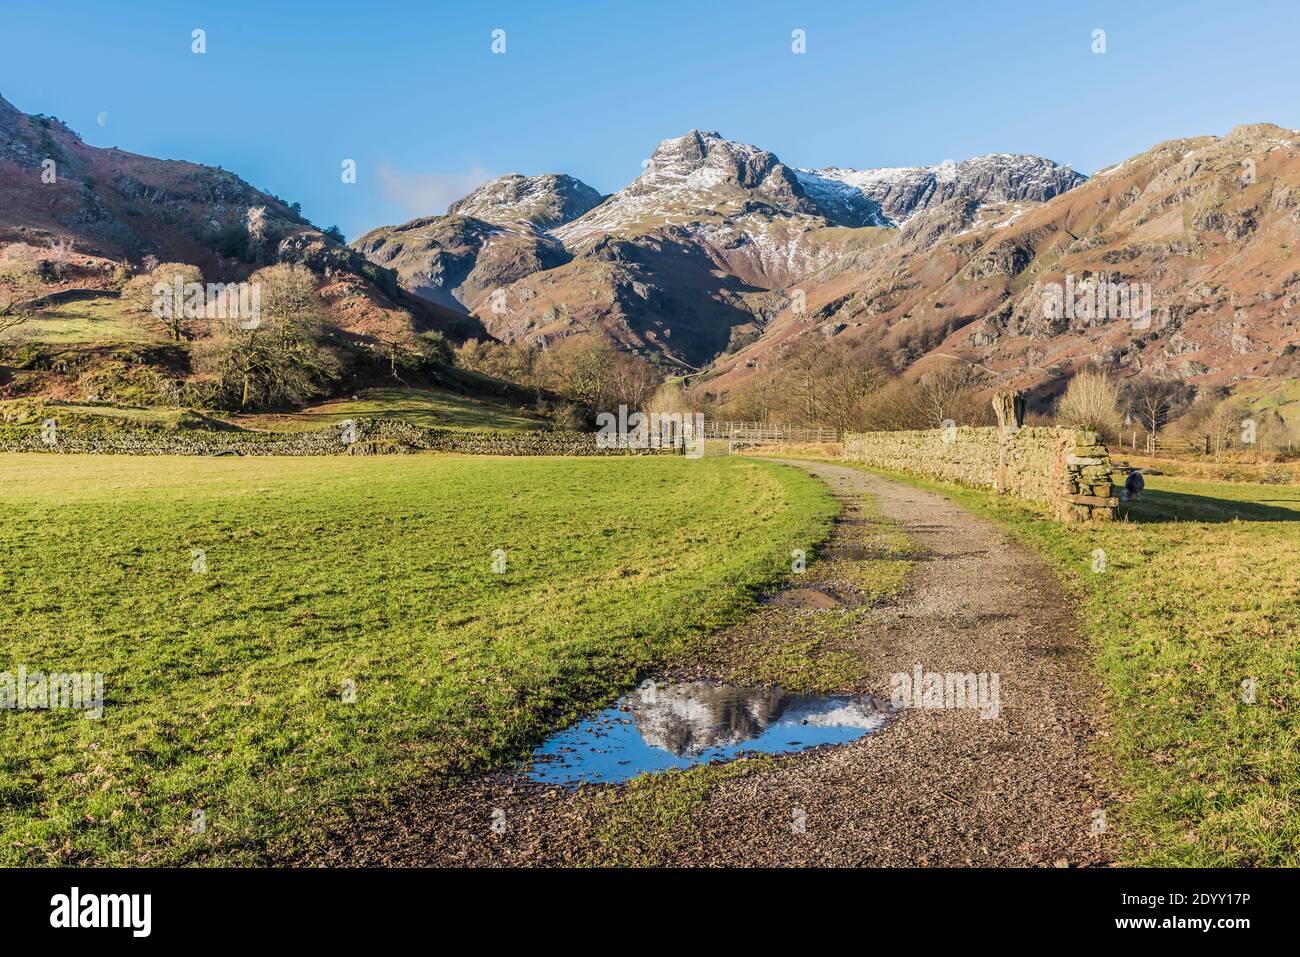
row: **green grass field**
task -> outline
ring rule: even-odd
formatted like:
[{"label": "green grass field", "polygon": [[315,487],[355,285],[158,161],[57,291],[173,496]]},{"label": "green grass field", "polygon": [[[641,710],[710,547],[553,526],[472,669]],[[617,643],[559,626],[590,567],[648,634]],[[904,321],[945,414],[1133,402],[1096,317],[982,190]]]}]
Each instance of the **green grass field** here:
[{"label": "green grass field", "polygon": [[96,344],[160,344],[168,341],[135,318],[127,315],[121,299],[106,297],[59,304],[42,309],[34,318],[10,331],[7,337],[9,341],[29,341],[59,345]]},{"label": "green grass field", "polygon": [[190,409],[73,402],[56,402],[35,398],[22,398],[9,400],[0,400],[0,424],[37,425],[47,418],[55,418],[66,425],[73,424],[96,425],[111,428],[140,429],[224,428],[224,423]]},{"label": "green grass field", "polygon": [[530,430],[546,428],[546,420],[528,415],[507,404],[443,391],[398,387],[374,388],[362,391],[354,398],[328,401],[304,408],[300,413],[253,415],[228,417],[231,422],[245,428],[279,431],[296,431],[318,429],[352,418],[382,418],[399,419],[424,427],[475,430]]},{"label": "green grass field", "polygon": [[[423,788],[523,757],[544,734],[634,685],[645,673],[748,611],[759,588],[781,576],[792,548],[807,548],[825,535],[836,506],[819,482],[794,470],[732,458],[492,459],[455,457],[211,459],[0,455],[0,584],[5,600],[1,670],[103,671],[107,704],[99,721],[72,711],[0,711],[0,864],[253,863],[283,857],[348,813],[418,782]],[[492,572],[493,549],[506,550],[506,572]],[[193,549],[206,551],[207,572],[192,571]],[[190,833],[195,810],[206,814],[206,832]]]},{"label": "green grass field", "polygon": [[1289,423],[1294,424],[1300,416],[1300,379],[1288,379],[1286,380],[1265,380],[1241,383],[1234,389],[1234,393],[1249,402],[1252,410],[1257,413],[1275,410]]},{"label": "green grass field", "polygon": [[[1127,802],[1107,812],[1130,864],[1172,866],[1300,865],[1300,556],[1300,488],[1149,477],[1146,493],[1130,509],[1130,521],[1082,526],[1055,524],[1029,505],[983,492],[892,476],[943,493],[978,513],[1002,522],[1051,561],[1079,601],[1081,616],[1091,635],[1113,725],[1103,749]],[[1243,702],[1245,680],[1255,680],[1255,704]]]}]

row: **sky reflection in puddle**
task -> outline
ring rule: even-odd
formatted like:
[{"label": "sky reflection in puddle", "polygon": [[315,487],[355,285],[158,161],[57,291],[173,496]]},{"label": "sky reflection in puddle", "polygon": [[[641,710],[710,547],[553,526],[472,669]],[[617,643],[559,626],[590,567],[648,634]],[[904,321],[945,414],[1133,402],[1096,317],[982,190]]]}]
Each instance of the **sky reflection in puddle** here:
[{"label": "sky reflection in puddle", "polygon": [[792,695],[778,688],[726,686],[703,681],[668,685],[647,684],[610,707],[555,734],[533,753],[533,764],[525,773],[530,780],[549,784],[618,783],[641,774],[734,759],[746,753],[794,753],[821,745],[850,742],[883,726],[892,713],[888,704],[868,695]]}]

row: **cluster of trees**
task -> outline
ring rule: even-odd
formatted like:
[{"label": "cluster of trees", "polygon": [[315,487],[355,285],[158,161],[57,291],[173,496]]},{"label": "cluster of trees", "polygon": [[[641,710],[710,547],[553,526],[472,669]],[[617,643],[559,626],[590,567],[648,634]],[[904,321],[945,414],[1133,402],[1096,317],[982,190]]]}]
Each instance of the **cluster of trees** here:
[{"label": "cluster of trees", "polygon": [[[200,392],[203,400],[221,408],[244,409],[292,406],[335,392],[360,355],[359,350],[330,332],[328,310],[320,294],[318,276],[300,264],[278,264],[257,270],[242,284],[204,284],[200,269],[189,264],[146,261],[144,271],[124,283],[122,297],[128,313],[142,326],[166,335],[175,343],[192,340],[191,354],[194,368],[201,376]],[[394,311],[392,323],[379,323],[369,337],[371,364],[382,363],[394,378],[454,362],[453,348],[439,332],[414,332],[403,315]],[[196,313],[188,299],[179,300],[177,290],[201,291],[201,309]]]},{"label": "cluster of trees", "polygon": [[147,261],[144,272],[127,281],[121,293],[126,309],[143,326],[163,333],[176,343],[195,338],[191,352],[195,369],[204,377],[206,399],[216,406],[241,409],[295,405],[326,394],[339,380],[344,361],[325,328],[327,312],[319,293],[315,274],[300,265],[279,264],[255,271],[246,282],[257,291],[256,298],[241,296],[235,284],[204,287],[202,310],[197,316],[187,302],[178,300],[175,291],[201,286],[204,278],[198,268],[190,264]]},{"label": "cluster of trees", "polygon": [[456,362],[459,366],[536,390],[540,409],[548,413],[562,427],[588,429],[601,412],[616,412],[620,404],[634,410],[645,410],[664,382],[664,377],[655,366],[638,356],[618,349],[606,340],[586,337],[568,337],[544,348],[520,343],[504,343],[482,340],[469,340],[456,350]]},{"label": "cluster of trees", "polygon": [[1147,379],[1119,384],[1103,370],[1086,368],[1074,376],[1056,404],[1054,418],[1058,424],[1088,428],[1100,432],[1107,441],[1150,449],[1158,442],[1174,442],[1217,458],[1227,453],[1247,453],[1271,455],[1291,450],[1296,442],[1295,431],[1275,409],[1257,410],[1245,399],[1231,394],[1228,390],[1209,388],[1198,390],[1186,384]]},{"label": "cluster of trees", "polygon": [[916,378],[906,380],[896,375],[887,357],[868,345],[821,341],[808,337],[791,345],[773,368],[760,372],[726,396],[715,400],[706,393],[701,399],[717,417],[747,421],[777,422],[790,425],[864,431],[941,427],[948,420],[967,426],[992,422],[992,407],[978,397],[980,374],[969,364],[955,359],[934,365]]},{"label": "cluster of trees", "polygon": [[546,410],[563,425],[587,428],[596,414],[626,405],[631,409],[667,412],[702,412],[716,418],[857,430],[939,427],[950,419],[965,425],[992,422],[992,409],[978,395],[979,376],[968,364],[955,361],[936,366],[914,381],[904,381],[891,371],[887,358],[870,347],[805,339],[791,346],[773,368],[765,370],[723,396],[711,390],[707,382],[696,384],[667,379],[653,365],[602,340],[574,336],[545,348],[516,343],[469,341],[456,350],[459,366],[537,389],[541,403],[545,394],[561,397],[561,403]]}]

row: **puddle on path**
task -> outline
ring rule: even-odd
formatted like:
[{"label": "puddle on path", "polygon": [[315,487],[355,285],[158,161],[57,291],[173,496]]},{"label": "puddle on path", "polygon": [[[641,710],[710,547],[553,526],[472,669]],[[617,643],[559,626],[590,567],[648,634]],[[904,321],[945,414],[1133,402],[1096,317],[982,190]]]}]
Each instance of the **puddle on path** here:
[{"label": "puddle on path", "polygon": [[819,556],[831,561],[866,561],[884,557],[887,550],[883,543],[881,544],[840,544],[827,546]]},{"label": "puddle on path", "polygon": [[615,705],[556,734],[534,752],[532,766],[524,773],[532,780],[548,784],[619,783],[641,774],[734,759],[746,753],[794,753],[825,744],[844,744],[882,727],[893,713],[888,703],[867,695],[793,695],[776,688],[727,686],[702,681],[645,687],[621,699]]},{"label": "puddle on path", "polygon": [[775,606],[784,606],[805,609],[819,610],[843,608],[857,603],[829,588],[823,587],[803,587],[784,590],[771,597],[764,603]]}]

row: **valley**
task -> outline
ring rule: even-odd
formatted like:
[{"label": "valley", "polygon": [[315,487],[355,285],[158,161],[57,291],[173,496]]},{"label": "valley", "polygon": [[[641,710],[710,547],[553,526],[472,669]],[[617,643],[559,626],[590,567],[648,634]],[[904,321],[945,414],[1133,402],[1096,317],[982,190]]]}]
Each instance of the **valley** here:
[{"label": "valley", "polygon": [[[1119,4],[988,11],[958,4],[557,8],[510,4],[245,9],[238,0],[201,10],[13,12],[0,125],[0,865],[14,869],[169,868],[157,885],[159,938],[182,909],[165,892],[244,867],[211,904],[238,916],[270,905],[300,947],[319,907],[361,914],[365,933],[431,899],[420,874],[398,880],[373,868],[582,869],[889,868],[858,873],[875,901],[977,902],[979,926],[1079,928],[1116,918],[1114,883],[1138,903],[1181,887],[1163,868],[1210,868],[1226,893],[1243,873],[1300,865],[1295,735],[1300,489],[1300,133],[1285,67],[1294,11],[1178,11]],[[1020,873],[1024,868],[1092,870],[1069,884]],[[256,869],[272,869],[290,892],[261,893]]]}]

